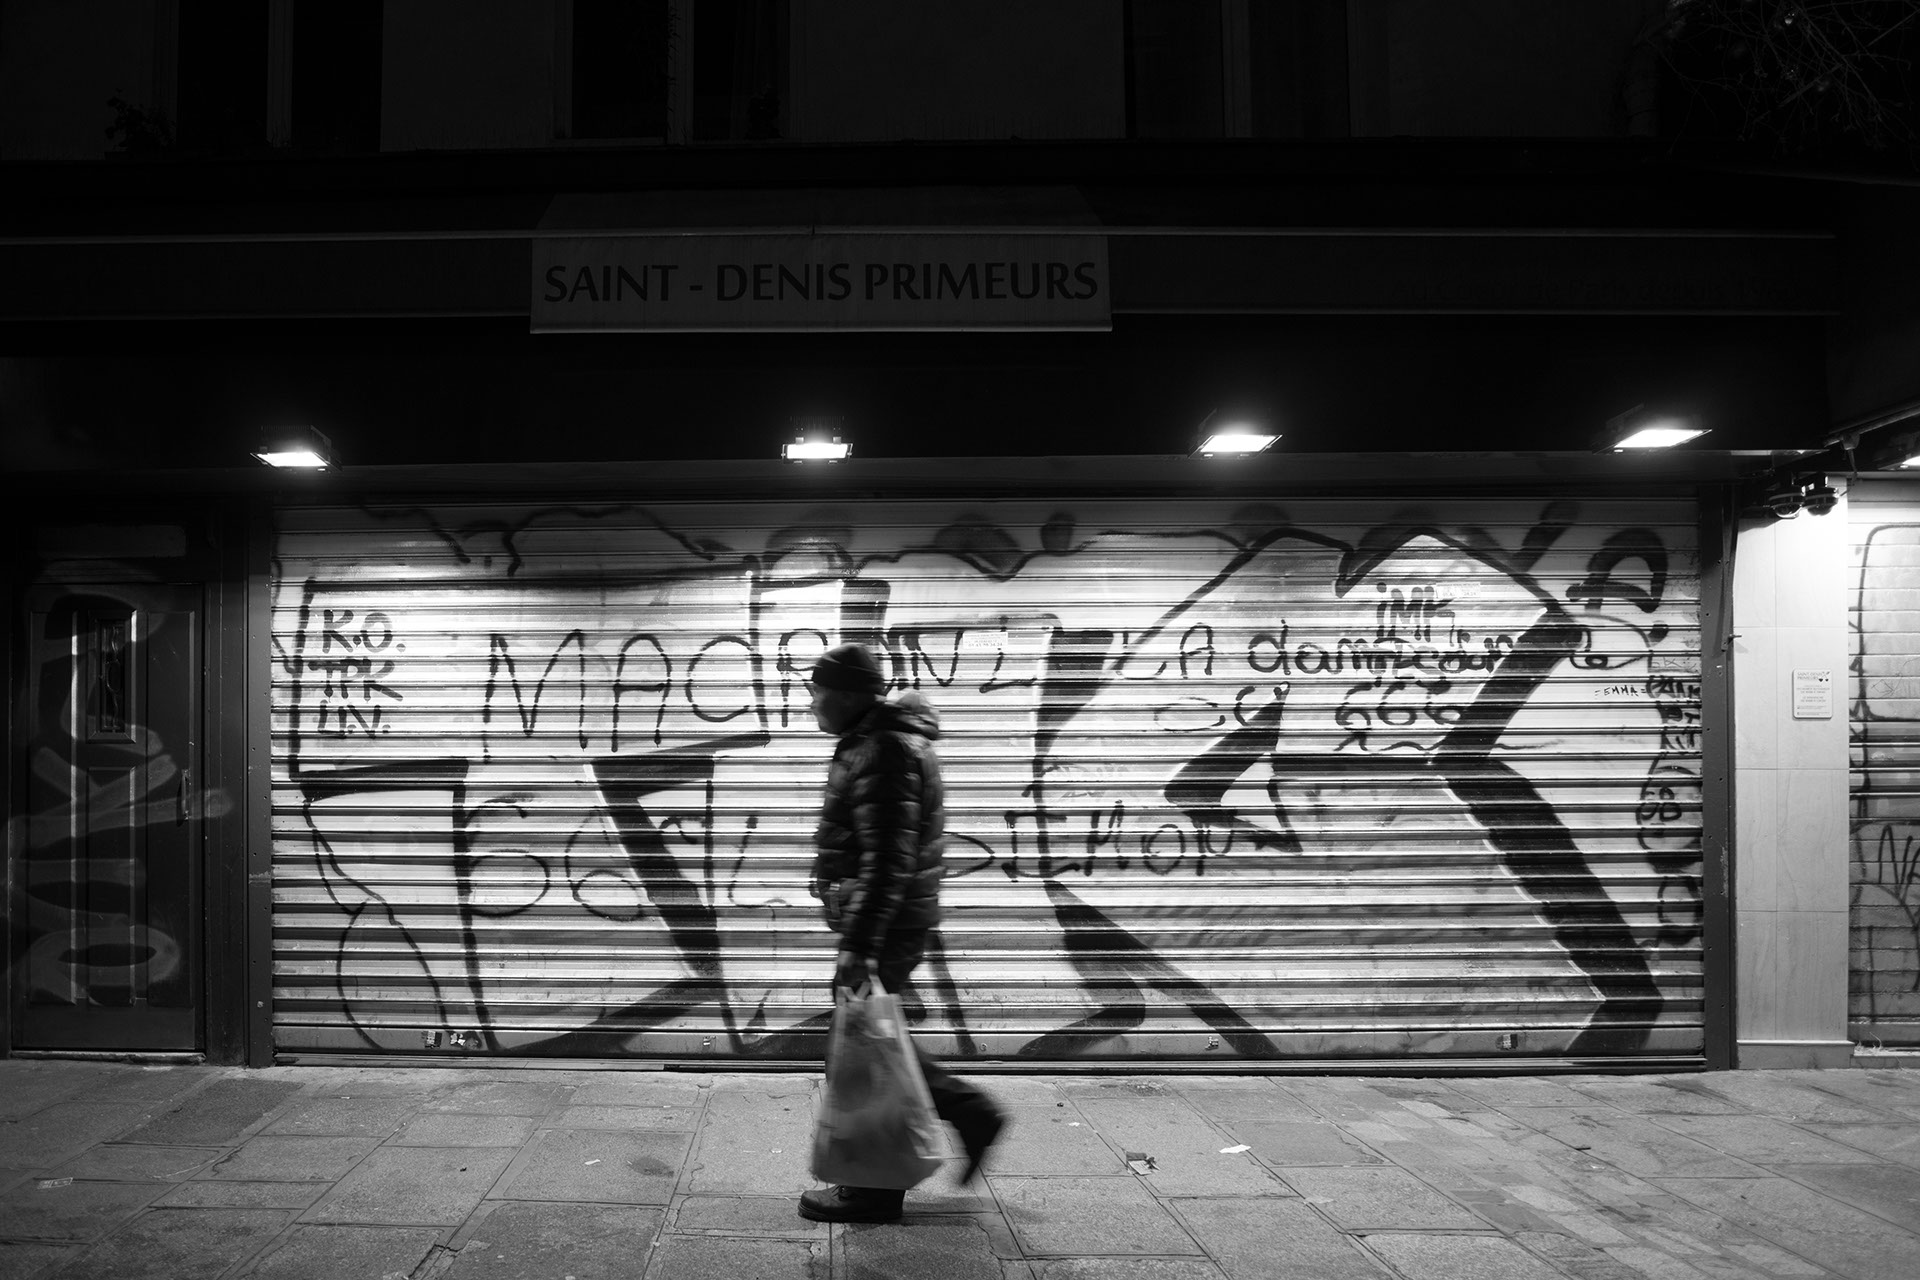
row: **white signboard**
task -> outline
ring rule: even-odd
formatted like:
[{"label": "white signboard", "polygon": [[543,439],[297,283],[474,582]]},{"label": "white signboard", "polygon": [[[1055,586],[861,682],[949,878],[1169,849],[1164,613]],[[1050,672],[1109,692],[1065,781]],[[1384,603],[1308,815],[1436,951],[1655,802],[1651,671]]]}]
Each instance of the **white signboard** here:
[{"label": "white signboard", "polygon": [[1793,718],[1830,718],[1834,715],[1833,696],[1833,672],[1829,669],[1793,669]]},{"label": "white signboard", "polygon": [[973,330],[1008,329],[1103,330],[1112,327],[1106,241],[1099,235],[841,234],[817,235],[650,235],[541,238],[533,242],[531,318],[533,331],[902,330]]}]

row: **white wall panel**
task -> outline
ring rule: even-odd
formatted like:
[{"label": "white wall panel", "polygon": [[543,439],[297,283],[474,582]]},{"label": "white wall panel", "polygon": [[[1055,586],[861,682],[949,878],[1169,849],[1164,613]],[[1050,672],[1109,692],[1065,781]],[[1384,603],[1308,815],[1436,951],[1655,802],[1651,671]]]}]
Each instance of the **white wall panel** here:
[{"label": "white wall panel", "polygon": [[1702,1053],[1699,570],[1691,501],[1036,502],[289,509],[280,515],[274,619],[275,1043],[283,1050],[419,1051],[427,1040],[501,1054],[817,1057],[833,946],[806,891],[811,832],[831,742],[812,728],[803,676],[817,652],[842,638],[872,641],[943,714],[950,830],[944,947],[919,973],[935,1048],[978,1057],[1259,1059],[1527,1055],[1691,1057]]}]

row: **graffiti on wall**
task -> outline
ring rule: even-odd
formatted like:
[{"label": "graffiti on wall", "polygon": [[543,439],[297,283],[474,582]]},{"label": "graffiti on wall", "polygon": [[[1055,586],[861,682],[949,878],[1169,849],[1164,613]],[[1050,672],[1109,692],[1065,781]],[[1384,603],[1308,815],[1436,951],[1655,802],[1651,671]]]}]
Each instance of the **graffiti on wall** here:
[{"label": "graffiti on wall", "polygon": [[1849,1020],[1881,1031],[1895,1039],[1910,1040],[1920,1019],[1920,825],[1920,686],[1913,672],[1920,644],[1906,600],[1920,583],[1920,524],[1885,524],[1863,530],[1854,540],[1858,564],[1855,606],[1851,612],[1854,694],[1850,717],[1854,778],[1852,790]]},{"label": "graffiti on wall", "polygon": [[506,1052],[664,1051],[795,1056],[818,1052],[828,945],[806,889],[811,824],[830,745],[811,726],[804,679],[815,655],[844,638],[868,642],[942,713],[950,805],[946,925],[921,975],[928,1016],[961,1053],[1101,1054],[1193,1045],[1248,1056],[1478,1050],[1525,1026],[1532,1050],[1611,1054],[1699,1044],[1700,699],[1692,549],[1643,524],[1600,525],[1562,502],[1450,521],[1430,510],[1391,510],[1372,523],[1305,521],[1267,507],[1148,527],[1116,506],[796,511],[761,529],[752,513],[559,508],[482,518],[392,510],[281,530],[276,621],[278,1035],[291,1044],[343,1020],[364,1045],[397,1048],[408,1034]]}]

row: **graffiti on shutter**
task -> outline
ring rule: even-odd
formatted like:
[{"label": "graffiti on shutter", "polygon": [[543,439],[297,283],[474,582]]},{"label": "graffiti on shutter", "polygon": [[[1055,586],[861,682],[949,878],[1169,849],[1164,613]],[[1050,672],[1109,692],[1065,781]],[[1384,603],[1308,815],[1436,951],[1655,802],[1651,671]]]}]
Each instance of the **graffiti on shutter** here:
[{"label": "graffiti on shutter", "polygon": [[737,505],[283,512],[276,586],[275,1018],[282,1047],[417,1050],[424,1034],[490,1053],[817,1057],[832,945],[809,893],[810,836],[831,743],[812,725],[804,676],[827,645],[861,639],[942,715],[949,837],[945,925],[917,980],[933,1043],[958,1055],[1308,1057],[1473,1054],[1682,1055],[1701,1051],[1699,618],[1691,504],[1297,502],[1288,509],[1191,503]]}]

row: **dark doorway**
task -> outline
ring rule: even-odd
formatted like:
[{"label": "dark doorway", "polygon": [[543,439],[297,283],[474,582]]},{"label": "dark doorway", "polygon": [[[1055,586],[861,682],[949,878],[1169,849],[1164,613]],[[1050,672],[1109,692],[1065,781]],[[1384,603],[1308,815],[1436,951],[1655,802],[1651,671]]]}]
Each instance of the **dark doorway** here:
[{"label": "dark doorway", "polygon": [[27,827],[15,889],[14,1042],[20,1048],[191,1052],[199,1042],[200,918],[203,830],[201,794],[203,589],[196,585],[90,583],[83,587],[38,587],[28,595],[28,699],[25,743]]}]

